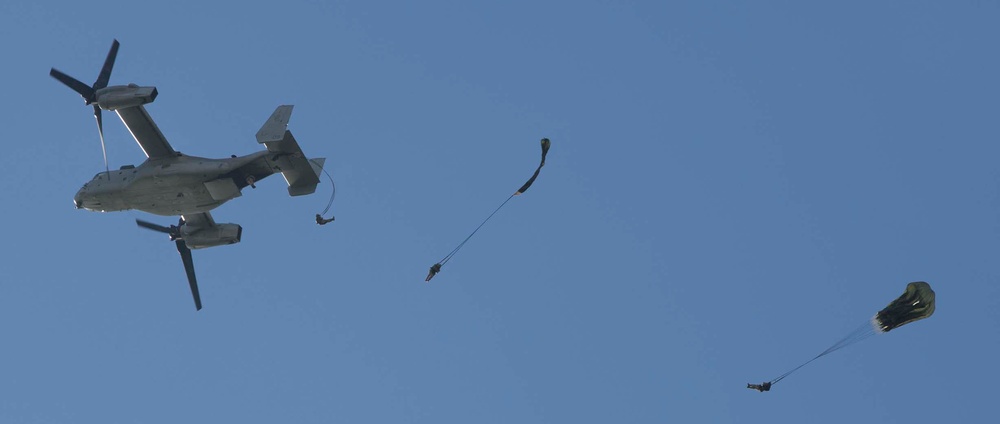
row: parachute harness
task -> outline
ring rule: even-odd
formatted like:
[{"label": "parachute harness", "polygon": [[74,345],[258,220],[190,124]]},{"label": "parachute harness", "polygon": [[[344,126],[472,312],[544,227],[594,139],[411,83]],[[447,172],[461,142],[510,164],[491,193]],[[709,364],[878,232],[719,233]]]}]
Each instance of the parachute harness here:
[{"label": "parachute harness", "polygon": [[[324,217],[329,211],[335,198],[336,192],[336,186],[334,181],[329,173],[325,168],[321,168],[323,172],[328,178],[332,186],[332,190],[330,198],[324,210],[320,213],[316,215],[317,224],[322,225],[333,221],[334,217],[332,216],[328,219]],[[319,166],[313,159],[310,159],[310,163],[311,162]]]}]

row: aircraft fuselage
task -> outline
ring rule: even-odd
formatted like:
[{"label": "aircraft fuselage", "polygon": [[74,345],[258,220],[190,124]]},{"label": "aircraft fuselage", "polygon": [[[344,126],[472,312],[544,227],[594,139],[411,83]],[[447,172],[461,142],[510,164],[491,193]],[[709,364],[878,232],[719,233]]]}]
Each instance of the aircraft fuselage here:
[{"label": "aircraft fuselage", "polygon": [[135,167],[127,166],[115,171],[97,173],[91,181],[83,185],[74,198],[75,207],[93,211],[107,212],[134,209],[165,216],[171,216],[207,212],[236,197],[241,196],[241,189],[273,173],[267,157],[270,152],[262,151],[246,156],[222,159],[211,159],[179,154],[173,157],[150,159]]}]

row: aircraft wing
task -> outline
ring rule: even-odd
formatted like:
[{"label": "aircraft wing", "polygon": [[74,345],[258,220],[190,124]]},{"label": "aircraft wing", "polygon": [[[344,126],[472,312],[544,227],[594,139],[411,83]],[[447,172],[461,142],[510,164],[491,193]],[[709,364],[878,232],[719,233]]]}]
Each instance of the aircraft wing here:
[{"label": "aircraft wing", "polygon": [[216,224],[209,212],[203,212],[201,213],[187,214],[181,215],[185,222],[184,226],[187,226],[198,229],[204,229],[214,227]]},{"label": "aircraft wing", "polygon": [[119,108],[116,112],[149,159],[176,156],[176,152],[169,144],[157,126],[143,106],[140,105],[131,107]]}]

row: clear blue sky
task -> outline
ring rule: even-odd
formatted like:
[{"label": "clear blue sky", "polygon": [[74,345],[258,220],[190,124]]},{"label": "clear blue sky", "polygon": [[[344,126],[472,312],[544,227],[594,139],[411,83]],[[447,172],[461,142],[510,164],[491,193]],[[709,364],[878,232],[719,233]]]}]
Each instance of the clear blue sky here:
[{"label": "clear blue sky", "polygon": [[[0,3],[3,90],[5,247],[0,264],[0,321],[2,325],[0,423],[332,423],[612,423],[715,422],[723,423],[982,422],[995,418],[1000,284],[1000,125],[999,5],[991,2],[749,2],[503,1],[305,1],[210,4],[203,2],[40,2],[15,0]],[[320,228],[313,221],[330,194],[325,180],[314,197],[290,198],[279,176],[212,212],[216,220],[244,226],[242,244],[194,251],[205,309],[195,313],[177,252],[164,236],[135,227],[136,217],[168,225],[174,220],[133,211],[103,214],[73,209],[72,195],[104,166],[93,118],[79,96],[47,75],[53,66],[89,83],[95,79],[113,38],[122,42],[111,82],[158,86],[160,96],[147,108],[176,150],[217,158],[256,151],[255,132],[278,104],[295,104],[290,126],[307,155],[324,157],[337,182],[336,223]],[[760,395],[744,385],[773,378],[826,348],[918,280],[930,281],[940,300],[934,317],[826,356]],[[553,140],[547,165],[531,191],[515,199],[427,285],[422,281],[428,269],[535,170],[541,136]],[[105,126],[111,167],[142,163],[143,153],[114,114],[106,113]]]}]

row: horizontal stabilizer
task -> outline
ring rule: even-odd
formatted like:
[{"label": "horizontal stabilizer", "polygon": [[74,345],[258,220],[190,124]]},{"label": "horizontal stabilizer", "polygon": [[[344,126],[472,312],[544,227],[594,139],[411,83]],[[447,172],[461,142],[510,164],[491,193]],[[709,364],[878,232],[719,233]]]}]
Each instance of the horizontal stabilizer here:
[{"label": "horizontal stabilizer", "polygon": [[282,141],[265,143],[267,150],[276,154],[269,158],[273,169],[282,174],[286,181],[290,196],[296,196],[310,194],[314,192],[320,180],[321,167],[326,159],[316,159],[319,166],[305,156],[291,132],[286,130]]},{"label": "horizontal stabilizer", "polygon": [[294,172],[288,173],[283,173],[288,183],[289,196],[297,196],[310,194],[314,193],[319,182],[319,178],[323,169],[322,167],[325,162],[325,158],[308,159],[312,172],[308,178],[304,176],[298,175]]},{"label": "horizontal stabilizer", "polygon": [[325,163],[326,158],[314,158],[309,160],[311,165],[313,169],[318,178],[323,170],[323,167]]}]

